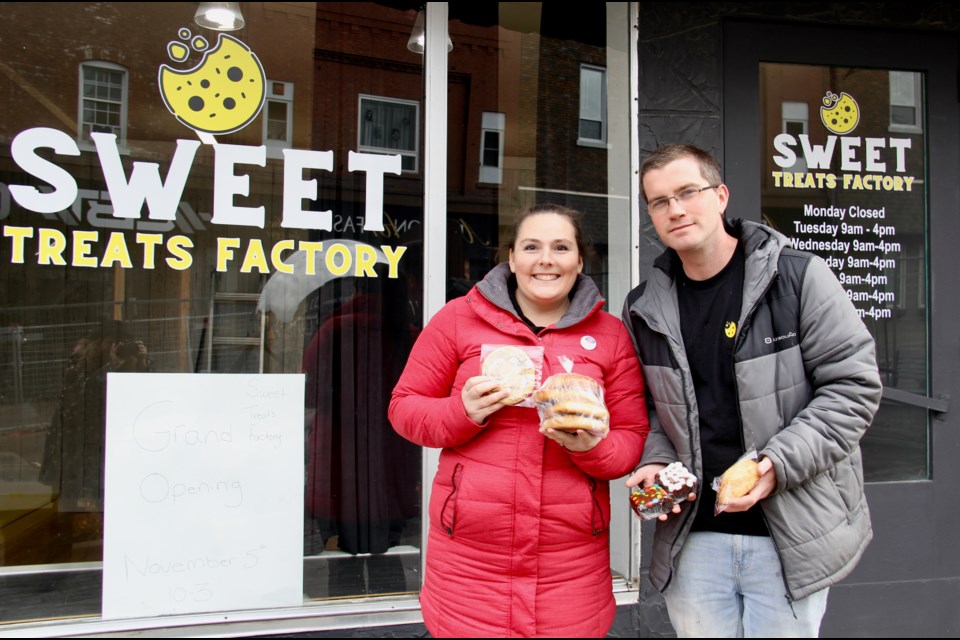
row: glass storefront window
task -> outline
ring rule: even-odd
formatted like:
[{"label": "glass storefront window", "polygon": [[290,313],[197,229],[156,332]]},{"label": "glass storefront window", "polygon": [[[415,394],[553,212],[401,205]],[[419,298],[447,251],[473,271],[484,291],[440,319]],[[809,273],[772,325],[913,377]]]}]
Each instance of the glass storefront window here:
[{"label": "glass storefront window", "polygon": [[[630,16],[628,3],[607,3],[597,11],[586,12],[573,24],[564,7],[547,3],[496,3],[465,5],[452,3],[449,8],[450,49],[447,227],[447,300],[464,294],[493,267],[507,257],[505,244],[520,209],[549,202],[581,211],[584,238],[591,249],[585,254],[583,273],[594,279],[607,301],[606,310],[618,316],[630,285],[632,257],[631,188]],[[623,481],[611,482],[612,513],[611,534],[612,566],[616,576],[632,579],[637,570],[630,552],[632,523]]]},{"label": "glass storefront window", "polygon": [[796,248],[812,251],[827,260],[876,340],[878,361],[886,392],[908,401],[885,400],[862,442],[866,481],[929,479],[929,421],[927,408],[910,404],[909,399],[929,396],[928,319],[926,139],[923,124],[923,74],[909,71],[826,66],[761,63],[760,68],[762,156],[761,195],[763,220],[789,237]]},{"label": "glass storefront window", "polygon": [[[407,48],[417,8],[370,3],[242,3],[246,26],[230,34],[260,63],[221,69],[238,90],[206,93],[201,70],[222,41],[220,34],[193,25],[196,3],[13,4],[8,5],[0,36],[6,48],[0,85],[0,263],[0,621],[99,614],[103,532],[105,400],[110,372],[305,374],[304,441],[304,600],[417,592],[420,580],[420,450],[395,435],[385,416],[391,390],[421,325],[424,185],[417,172],[422,130],[423,57]],[[158,73],[163,64],[182,72],[195,93],[180,99]],[[284,295],[267,298],[263,292],[279,289]]]}]

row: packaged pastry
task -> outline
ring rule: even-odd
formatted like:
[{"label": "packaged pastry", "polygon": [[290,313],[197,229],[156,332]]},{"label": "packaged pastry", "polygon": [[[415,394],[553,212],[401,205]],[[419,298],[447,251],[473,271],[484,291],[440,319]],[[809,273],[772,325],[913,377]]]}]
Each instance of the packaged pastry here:
[{"label": "packaged pastry", "polygon": [[671,512],[676,501],[664,488],[657,484],[653,484],[643,488],[635,487],[629,496],[631,505],[636,515],[644,520],[654,519],[660,515]]},{"label": "packaged pastry", "polygon": [[539,384],[542,375],[543,347],[483,344],[481,348],[481,373],[497,380],[500,389],[509,391],[510,395],[502,401],[505,405],[534,406],[531,396]]},{"label": "packaged pastry", "polygon": [[760,479],[756,450],[752,450],[743,456],[723,473],[721,477],[714,480],[713,486],[717,493],[715,513],[720,513],[725,510],[727,505],[731,500],[742,497],[751,491]]},{"label": "packaged pastry", "polygon": [[601,437],[609,433],[609,413],[604,402],[602,386],[595,380],[587,376],[571,373],[560,373],[550,376],[533,395],[543,427],[569,431],[584,430]]},{"label": "packaged pastry", "polygon": [[675,505],[685,502],[691,493],[695,493],[698,483],[697,478],[680,461],[669,464],[656,474],[656,484],[650,485],[644,489],[634,488],[630,495],[631,506],[636,514],[642,519],[647,520],[652,519],[662,514],[670,513]]},{"label": "packaged pastry", "polygon": [[681,462],[677,461],[668,465],[657,474],[657,481],[678,503],[686,500],[690,493],[695,493],[697,488],[697,478]]}]

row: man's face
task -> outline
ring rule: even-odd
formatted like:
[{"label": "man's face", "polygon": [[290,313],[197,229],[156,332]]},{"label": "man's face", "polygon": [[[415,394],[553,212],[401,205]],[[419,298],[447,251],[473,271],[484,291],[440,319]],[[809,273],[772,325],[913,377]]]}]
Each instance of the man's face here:
[{"label": "man's face", "polygon": [[669,198],[667,208],[660,213],[650,212],[650,217],[661,240],[666,246],[675,250],[682,258],[686,255],[705,254],[719,247],[719,242],[727,232],[723,229],[722,216],[728,203],[729,193],[725,185],[721,184],[714,189],[706,189],[681,204],[672,197],[688,189],[700,189],[711,185],[702,175],[697,161],[691,157],[682,157],[659,169],[650,170],[643,176],[643,188],[649,205],[663,198]]}]

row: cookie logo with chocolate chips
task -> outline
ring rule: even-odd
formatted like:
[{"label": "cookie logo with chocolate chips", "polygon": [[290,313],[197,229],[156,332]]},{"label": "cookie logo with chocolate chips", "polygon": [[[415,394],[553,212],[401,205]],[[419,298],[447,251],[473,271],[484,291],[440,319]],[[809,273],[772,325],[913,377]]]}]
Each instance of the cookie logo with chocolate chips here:
[{"label": "cookie logo with chocolate chips", "polygon": [[216,45],[211,50],[205,38],[191,34],[189,29],[181,28],[177,34],[183,42],[171,41],[167,48],[169,57],[176,62],[184,62],[189,57],[191,48],[202,55],[200,62],[191,69],[178,70],[166,64],[160,66],[158,81],[162,98],[169,111],[182,123],[198,132],[209,134],[227,134],[240,130],[252,122],[261,111],[265,98],[265,73],[259,60],[246,44],[227,34],[219,34]]}]

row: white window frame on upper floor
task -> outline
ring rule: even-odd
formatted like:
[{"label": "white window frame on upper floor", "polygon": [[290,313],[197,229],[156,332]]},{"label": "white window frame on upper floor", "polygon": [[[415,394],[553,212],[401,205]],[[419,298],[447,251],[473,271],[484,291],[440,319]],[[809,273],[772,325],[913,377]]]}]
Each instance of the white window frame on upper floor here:
[{"label": "white window frame on upper floor", "polygon": [[119,101],[119,110],[120,122],[117,131],[106,131],[116,134],[118,147],[122,152],[126,149],[128,120],[127,119],[129,100],[129,72],[127,68],[115,63],[99,60],[82,61],[78,67],[78,85],[77,138],[80,149],[91,150],[96,147],[89,135],[89,131],[84,116],[85,109],[84,104],[85,100],[92,100],[101,103],[117,104],[117,101],[98,97],[85,97],[85,87],[87,83],[85,76],[85,70],[89,69],[100,70],[121,74],[121,97]]},{"label": "white window frame on upper floor", "polygon": [[[420,162],[420,121],[419,117],[421,105],[419,101],[410,100],[367,94],[359,94],[358,98],[357,119],[357,139],[358,151],[362,152],[395,155],[400,154],[404,159],[413,158],[412,168],[405,163],[401,173],[411,174],[419,172]],[[363,143],[363,137],[365,114],[364,104],[374,102],[412,106],[414,110],[413,127],[413,149],[394,148]]]},{"label": "white window frame on upper floor", "polygon": [[[588,64],[580,64],[580,72],[579,104],[577,125],[578,133],[578,145],[585,146],[607,147],[607,68]],[[584,137],[581,123],[585,121],[600,123],[600,134],[599,138],[589,137]],[[600,73],[600,86],[596,87],[585,81],[585,73]],[[594,112],[599,108],[599,113]]]},{"label": "white window frame on upper floor", "polygon": [[[293,131],[294,83],[267,79],[266,84],[266,93],[264,106],[262,112],[262,141],[267,150],[268,157],[275,158],[282,158],[282,149],[293,148]],[[268,138],[270,106],[272,104],[283,104],[286,108],[286,129],[283,139],[272,139]]]}]

